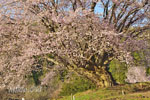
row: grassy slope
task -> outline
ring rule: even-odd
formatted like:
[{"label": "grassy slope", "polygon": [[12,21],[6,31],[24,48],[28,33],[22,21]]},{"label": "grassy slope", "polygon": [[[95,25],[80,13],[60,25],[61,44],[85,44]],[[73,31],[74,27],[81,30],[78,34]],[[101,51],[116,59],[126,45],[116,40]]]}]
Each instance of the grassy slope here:
[{"label": "grassy slope", "polygon": [[[76,100],[150,100],[150,83],[137,83],[135,84],[129,84],[117,86],[115,86],[111,88],[104,88],[96,90],[89,90],[85,92],[78,93],[74,95],[75,99]],[[57,100],[72,100],[71,97],[72,96],[65,96],[67,97],[63,97]]]}]

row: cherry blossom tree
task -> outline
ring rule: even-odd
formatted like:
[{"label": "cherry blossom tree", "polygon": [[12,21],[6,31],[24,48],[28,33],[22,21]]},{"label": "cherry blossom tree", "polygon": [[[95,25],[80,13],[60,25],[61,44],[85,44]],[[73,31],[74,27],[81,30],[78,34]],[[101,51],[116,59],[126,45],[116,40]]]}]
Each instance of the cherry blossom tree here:
[{"label": "cherry blossom tree", "polygon": [[[138,31],[131,32],[129,27],[138,22],[143,22],[144,19],[148,20],[146,14],[149,9],[149,1],[139,2],[135,0],[131,2],[131,0],[123,0],[118,1],[112,0],[101,1],[95,0],[21,0],[7,0],[5,1],[1,1],[0,9],[1,7],[0,26],[0,70],[1,74],[0,78],[2,86],[23,84],[24,80],[24,76],[30,72],[32,67],[36,62],[35,57],[40,56],[45,59],[59,66],[65,67],[69,70],[73,70],[77,73],[85,76],[97,84],[97,86],[104,87],[112,86],[113,82],[110,75],[107,70],[109,64],[113,59],[117,59],[121,61],[125,62],[130,65],[134,65],[133,60],[131,53],[148,47],[145,39],[134,38],[144,31],[140,29],[147,30],[149,26],[148,22],[144,24],[144,27],[140,27]],[[99,18],[99,15],[94,13],[95,8],[98,2],[102,3],[104,7],[103,19]],[[49,57],[48,54],[51,54],[55,57]]]}]

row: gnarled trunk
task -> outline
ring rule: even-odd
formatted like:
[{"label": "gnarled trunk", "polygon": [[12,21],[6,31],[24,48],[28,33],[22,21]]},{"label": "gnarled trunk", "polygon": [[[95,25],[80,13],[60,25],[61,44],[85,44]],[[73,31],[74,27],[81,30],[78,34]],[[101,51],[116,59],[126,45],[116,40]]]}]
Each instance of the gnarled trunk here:
[{"label": "gnarled trunk", "polygon": [[[54,62],[56,64],[62,65],[67,67],[69,71],[70,70],[71,70],[77,73],[78,74],[82,75],[86,77],[92,81],[99,87],[110,87],[114,85],[114,83],[111,76],[108,71],[107,68],[107,66],[111,60],[110,58],[112,57],[108,57],[108,56],[106,52],[104,52],[103,56],[99,56],[99,57],[96,55],[95,55],[92,57],[91,58],[87,64],[86,67],[78,67],[78,64],[76,64],[70,61],[71,62],[67,62],[66,59],[67,58],[61,58],[64,59],[60,62],[64,62],[60,64],[60,63],[53,60],[54,59],[46,58],[50,61]],[[69,60],[71,60],[70,58]],[[90,63],[91,62],[93,63]]]},{"label": "gnarled trunk", "polygon": [[98,67],[94,66],[94,70],[88,70],[84,68],[72,69],[79,74],[84,76],[91,80],[92,81],[99,87],[110,87],[114,85],[114,83],[108,71],[107,71],[106,67]]}]

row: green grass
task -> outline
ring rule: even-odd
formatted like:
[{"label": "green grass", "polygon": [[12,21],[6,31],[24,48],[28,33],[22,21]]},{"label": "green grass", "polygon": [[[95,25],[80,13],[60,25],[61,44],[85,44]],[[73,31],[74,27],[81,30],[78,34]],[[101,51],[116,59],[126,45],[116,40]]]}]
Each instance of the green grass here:
[{"label": "green grass", "polygon": [[[81,92],[74,95],[75,99],[76,100],[150,100],[150,83],[138,83],[134,84],[129,84],[116,86],[109,88],[103,88],[95,90],[89,90],[85,92]],[[64,96],[66,97],[61,97],[58,99],[56,100],[72,100],[71,97],[72,96]]]},{"label": "green grass", "polygon": [[62,86],[61,91],[59,95],[62,96],[66,96],[77,93],[77,92],[81,92],[91,89],[95,89],[96,87],[94,83],[88,79],[82,76],[82,77],[74,73],[73,72],[72,77],[71,76],[69,82],[67,82],[67,81],[62,84]]}]

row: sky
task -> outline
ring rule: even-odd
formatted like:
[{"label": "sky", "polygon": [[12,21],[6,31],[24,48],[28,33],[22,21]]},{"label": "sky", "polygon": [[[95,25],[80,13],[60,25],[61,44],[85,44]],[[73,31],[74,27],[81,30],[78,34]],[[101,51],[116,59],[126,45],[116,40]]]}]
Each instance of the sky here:
[{"label": "sky", "polygon": [[95,9],[95,13],[100,14],[104,13],[103,12],[103,8],[101,7],[101,3],[100,2],[96,5]]}]

